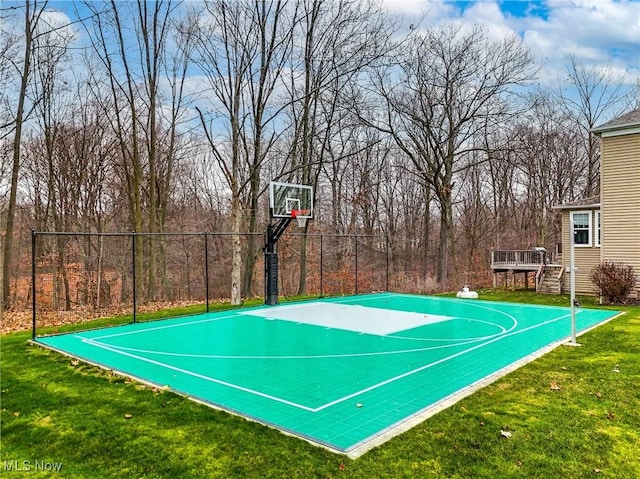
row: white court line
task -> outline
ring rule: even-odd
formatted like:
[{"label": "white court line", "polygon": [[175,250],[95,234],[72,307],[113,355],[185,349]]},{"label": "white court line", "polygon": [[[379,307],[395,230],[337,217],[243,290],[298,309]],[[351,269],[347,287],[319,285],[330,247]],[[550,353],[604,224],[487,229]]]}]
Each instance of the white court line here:
[{"label": "white court line", "polygon": [[[212,318],[190,321],[186,322],[154,327],[131,331],[128,331],[106,335],[98,336],[89,339],[98,340],[115,337],[124,336],[143,333],[171,328],[216,321],[231,318],[237,316],[237,314],[228,314],[230,315],[218,316]],[[146,324],[144,323],[134,323],[137,324]],[[211,313],[204,313],[207,314],[213,314]]]},{"label": "white court line", "polygon": [[[185,326],[189,325],[216,321],[235,317],[239,315],[248,316],[242,313],[243,309],[234,309],[232,314],[227,314],[223,316],[217,316],[213,318],[204,319],[153,327],[138,330],[116,333],[94,337],[93,340],[99,340],[108,338],[124,336],[172,328]],[[298,304],[295,303],[289,304],[282,305],[288,307],[302,306],[305,304],[303,303]],[[258,311],[261,309],[271,309],[269,308],[256,307],[258,308],[249,308]],[[217,313],[215,312],[211,312],[209,313],[202,313],[209,315]],[[393,296],[397,296],[399,295],[394,293]],[[134,323],[137,324],[145,324],[143,323]]]},{"label": "white court line", "polygon": [[344,397],[337,399],[318,408],[313,412],[316,412],[367,392],[395,381],[422,371],[447,361],[463,355],[492,343],[501,340],[506,337],[513,336],[524,332],[559,320],[570,316],[570,313],[520,330],[505,334],[478,345],[472,347],[465,350],[420,367],[397,376],[360,390]]},{"label": "white court line", "polygon": [[[153,327],[138,330],[116,333],[94,337],[92,339],[97,340],[143,333],[153,331],[185,326],[189,325],[216,321],[235,317],[243,314],[241,309],[232,310],[234,314],[227,314],[223,316],[218,316],[211,318],[204,319]],[[348,298],[334,298],[328,303],[334,303],[338,304],[363,301],[378,300],[381,297],[375,296]],[[474,303],[467,303],[477,308],[487,309],[505,315],[516,323],[509,330],[513,329],[518,321],[512,316],[502,311]],[[383,297],[413,297],[413,296],[396,293],[388,293]],[[292,308],[300,306],[304,306],[304,302],[281,305],[284,307]],[[436,298],[439,300],[452,300],[455,298]],[[271,309],[258,307],[251,310]],[[216,314],[215,312],[205,313],[206,314]],[[464,320],[469,318],[460,318]],[[138,324],[145,324],[143,323],[135,323]],[[466,341],[466,338],[461,339]]]},{"label": "white court line", "polygon": [[375,389],[430,368],[447,361],[456,358],[504,338],[512,336],[558,321],[571,315],[571,313],[569,313],[528,327],[518,331],[510,332],[475,346],[407,372],[391,378],[332,401],[321,406],[313,408],[265,393],[224,381],[220,380],[164,363],[116,349],[110,346],[102,344],[93,340],[76,335],[73,336],[84,342],[109,351],[173,370],[205,380],[219,384],[295,407],[309,412],[316,413],[334,405]]},{"label": "white court line", "polygon": [[[459,299],[455,298],[441,297],[427,297],[425,298],[420,298],[426,300],[431,299],[438,301],[445,301],[451,303],[468,305],[474,308],[483,309],[503,315],[512,320],[512,326],[503,332],[509,332],[516,328],[518,324],[517,318],[506,312],[477,302],[472,301],[461,303]],[[352,298],[337,298],[337,303],[347,303],[359,301],[380,300],[380,297],[374,296],[368,296],[370,297],[360,298],[356,297]],[[415,296],[397,293],[393,293],[383,296],[386,297],[396,297],[419,298]],[[391,334],[387,337],[395,337],[405,339],[405,338]],[[486,336],[486,338],[490,338],[502,333],[498,333],[495,335]],[[416,338],[407,337],[406,339],[420,340]],[[465,319],[469,320],[470,318],[457,317],[460,319]],[[474,321],[484,322],[481,320],[470,319]],[[500,303],[503,304],[516,304],[514,303]],[[488,322],[488,324],[495,325],[494,323]],[[468,338],[461,338],[460,340],[465,340]],[[501,325],[500,328],[504,329]],[[558,307],[552,306],[554,308]],[[431,340],[436,341],[436,339]]]},{"label": "white court line", "polygon": [[484,336],[465,338],[425,338],[406,336],[400,336],[396,334],[392,334],[385,336],[390,338],[397,339],[416,341],[444,342],[463,341],[467,341],[476,342],[482,340],[489,339],[508,332],[506,328],[499,324],[488,321],[481,320],[463,317],[453,317],[453,319],[458,319],[471,322],[475,322],[487,324],[495,327],[500,330],[498,333]]},{"label": "white court line", "polygon": [[147,358],[139,356],[115,349],[107,345],[79,336],[75,335],[73,336],[84,342],[94,346],[100,348],[145,362],[146,362],[198,378],[245,392],[249,393],[308,411],[315,412],[315,410],[306,406],[281,398],[245,387],[225,381],[206,376],[198,373]]},{"label": "white court line", "polygon": [[[262,356],[256,355],[218,355],[187,353],[166,352],[162,351],[111,345],[105,345],[117,350],[148,354],[177,357],[209,359],[268,360],[280,360],[284,359],[288,360],[345,358],[390,355],[410,353],[449,348],[475,343],[486,338],[466,340],[462,342],[443,345],[411,349],[369,352],[317,355]],[[392,338],[397,339],[408,340],[413,338]],[[103,344],[97,341],[93,341],[97,344]]]},{"label": "white court line", "polygon": [[[455,317],[458,319],[474,321],[485,323],[502,329],[502,332],[482,337],[449,339],[418,338],[390,335],[384,336],[395,339],[418,341],[458,341],[457,343],[453,343],[441,346],[437,346],[390,351],[382,351],[363,353],[349,353],[329,355],[300,355],[278,356],[238,355],[213,355],[167,352],[111,345],[108,345],[115,349],[140,353],[179,357],[192,358],[223,359],[275,360],[284,359],[288,360],[295,359],[317,359],[342,358],[376,356],[422,352],[430,350],[442,349],[450,347],[457,347],[496,337],[507,333],[517,327],[518,323],[517,319],[508,313],[488,306],[472,303],[468,305],[481,309],[485,309],[503,315],[512,320],[513,324],[508,330],[500,325],[486,321],[460,317]],[[101,337],[92,338],[94,341],[115,335]],[[201,321],[191,323],[197,323]]]},{"label": "white court line", "polygon": [[[213,322],[224,319],[232,318],[241,315],[248,316],[243,314],[241,309],[233,310],[233,314],[228,314],[211,318],[190,321],[147,328],[138,330],[116,333],[93,337],[92,340],[100,340],[115,337],[125,336],[178,327],[209,322]],[[506,316],[513,321],[513,326],[506,331],[513,330],[517,325],[517,319],[505,312],[486,306],[475,303],[468,303],[469,305],[477,308],[484,309]],[[304,302],[299,304],[282,305],[289,308],[304,306]],[[353,299],[349,298],[339,302],[344,303],[356,301],[357,297]],[[406,339],[419,340],[419,338],[403,337],[396,337],[399,339]],[[376,297],[371,297],[367,298],[360,298],[360,300],[367,300],[380,299]],[[400,297],[404,295],[393,293],[386,296]],[[479,337],[477,338],[468,338],[468,340],[481,340],[486,337]],[[443,339],[429,339],[433,341],[450,341]],[[457,340],[467,341],[467,338],[458,338]],[[484,322],[481,320],[470,319],[474,321]],[[453,299],[451,298],[437,298],[440,299]],[[471,318],[458,318],[468,320]],[[485,336],[489,338],[496,335]],[[206,314],[216,314],[214,313],[203,313]],[[494,325],[493,323],[488,322],[486,323]],[[135,323],[139,325],[145,323]],[[395,337],[390,334],[389,337]],[[260,310],[260,307],[255,310]]]}]

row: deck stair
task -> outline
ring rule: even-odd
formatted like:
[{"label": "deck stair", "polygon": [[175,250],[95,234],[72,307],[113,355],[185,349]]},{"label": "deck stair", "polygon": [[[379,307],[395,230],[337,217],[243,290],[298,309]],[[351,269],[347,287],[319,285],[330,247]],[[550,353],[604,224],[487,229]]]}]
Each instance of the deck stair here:
[{"label": "deck stair", "polygon": [[546,264],[542,270],[537,285],[537,292],[541,294],[551,294],[553,295],[562,294],[563,289],[562,285],[563,267],[557,264]]},{"label": "deck stair", "polygon": [[511,289],[515,289],[516,275],[522,274],[524,287],[528,288],[530,274],[535,275],[535,287],[537,292],[543,294],[561,294],[563,281],[563,267],[555,262],[552,255],[548,255],[545,248],[536,247],[525,250],[495,250],[491,252],[491,268],[493,272],[493,284],[495,288],[498,283],[498,275],[503,274],[505,289],[511,279]]}]

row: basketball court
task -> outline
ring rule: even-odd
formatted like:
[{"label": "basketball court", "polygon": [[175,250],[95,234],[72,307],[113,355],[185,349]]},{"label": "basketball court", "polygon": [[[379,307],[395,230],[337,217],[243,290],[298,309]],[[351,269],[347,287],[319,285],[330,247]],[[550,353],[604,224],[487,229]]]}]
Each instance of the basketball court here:
[{"label": "basketball court", "polygon": [[[565,308],[385,293],[255,307],[35,339],[39,344],[140,380],[273,427],[353,458],[393,437],[499,377],[566,341],[571,335],[570,308]],[[579,334],[614,317],[618,312],[581,309],[575,315]]]}]

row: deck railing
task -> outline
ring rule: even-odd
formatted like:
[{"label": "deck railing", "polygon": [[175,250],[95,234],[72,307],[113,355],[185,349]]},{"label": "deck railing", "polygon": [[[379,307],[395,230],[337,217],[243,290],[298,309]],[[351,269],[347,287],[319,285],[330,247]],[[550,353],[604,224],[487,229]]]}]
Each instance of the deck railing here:
[{"label": "deck railing", "polygon": [[501,250],[491,251],[491,268],[509,267],[528,266],[530,267],[544,263],[545,259],[545,252],[530,249],[528,250]]}]

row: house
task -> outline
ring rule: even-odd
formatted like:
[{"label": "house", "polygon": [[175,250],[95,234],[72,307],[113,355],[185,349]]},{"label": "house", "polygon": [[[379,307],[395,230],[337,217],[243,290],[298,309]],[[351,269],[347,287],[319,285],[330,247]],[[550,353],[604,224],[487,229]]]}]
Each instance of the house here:
[{"label": "house", "polygon": [[633,266],[638,280],[634,297],[640,298],[640,108],[622,115],[602,125],[593,128],[592,132],[601,139],[600,182],[600,196],[555,206],[562,212],[562,270],[558,272],[559,284],[564,291],[570,291],[570,219],[573,223],[575,265],[577,269],[575,278],[576,292],[580,294],[593,294],[593,286],[589,279],[589,275],[593,267],[603,261],[612,261],[621,262]]}]

